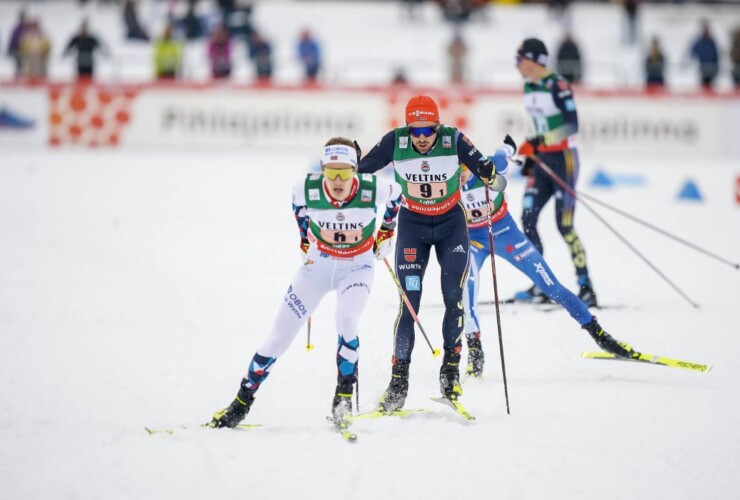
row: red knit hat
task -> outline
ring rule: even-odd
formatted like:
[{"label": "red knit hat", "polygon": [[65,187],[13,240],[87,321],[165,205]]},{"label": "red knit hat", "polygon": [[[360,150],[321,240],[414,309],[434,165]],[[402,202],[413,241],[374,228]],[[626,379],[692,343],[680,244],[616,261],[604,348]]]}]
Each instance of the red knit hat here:
[{"label": "red knit hat", "polygon": [[437,105],[432,98],[424,95],[419,95],[411,98],[407,103],[405,111],[406,123],[420,122],[425,121],[439,123],[439,115]]}]

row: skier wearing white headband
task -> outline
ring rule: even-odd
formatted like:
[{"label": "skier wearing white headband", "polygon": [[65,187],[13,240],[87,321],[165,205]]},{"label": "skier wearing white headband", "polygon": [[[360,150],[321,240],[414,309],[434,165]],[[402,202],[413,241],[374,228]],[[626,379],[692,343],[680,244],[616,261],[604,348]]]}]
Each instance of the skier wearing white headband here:
[{"label": "skier wearing white headband", "polygon": [[[337,364],[338,381],[332,405],[334,421],[340,431],[346,432],[351,414],[351,398],[357,377],[358,348],[357,325],[370,293],[376,259],[381,260],[389,253],[397,216],[402,199],[402,190],[398,183],[368,174],[357,174],[360,151],[355,141],[340,137],[331,139],[325,145],[321,163],[321,173],[309,174],[294,185],[293,206],[301,237],[301,249],[305,254],[303,265],[297,272],[282,301],[271,333],[253,356],[236,398],[229,407],[215,413],[210,427],[236,427],[246,416],[254,400],[255,393],[267,377],[275,361],[285,352],[323,297],[334,289],[337,293],[336,325],[338,336]],[[376,231],[377,204],[385,204],[385,211],[380,229]]]}]

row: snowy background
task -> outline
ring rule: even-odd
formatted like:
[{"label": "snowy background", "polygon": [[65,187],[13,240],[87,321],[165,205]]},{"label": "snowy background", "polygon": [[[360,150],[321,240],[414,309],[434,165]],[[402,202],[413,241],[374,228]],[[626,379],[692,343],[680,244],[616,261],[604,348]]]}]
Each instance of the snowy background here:
[{"label": "snowy background", "polygon": [[[463,401],[478,420],[468,426],[448,409],[428,400],[438,392],[438,364],[419,337],[413,359],[408,407],[432,410],[418,418],[357,422],[358,443],[343,443],[326,421],[335,384],[334,296],[327,296],[313,318],[314,352],[305,352],[303,331],[260,391],[247,421],[265,426],[250,432],[196,428],[232,400],[252,354],[269,331],[273,317],[298,264],[298,240],[290,205],[290,186],[311,164],[314,154],[201,153],[141,152],[0,152],[0,418],[0,498],[200,498],[222,496],[285,498],[730,498],[735,490],[740,451],[738,391],[740,343],[737,319],[740,273],[603,210],[598,210],[702,307],[694,310],[580,206],[576,218],[601,303],[615,307],[597,313],[605,329],[641,350],[714,365],[709,374],[662,367],[580,359],[579,354],[596,346],[563,310],[547,313],[503,307],[501,314],[512,415],[505,412],[493,307],[481,310],[487,361],[484,380],[466,384]],[[605,189],[590,188],[595,159],[585,160],[581,189],[737,262],[740,257],[740,209],[734,201],[735,166],[720,161],[702,165],[600,157],[602,167],[645,176],[646,186]],[[361,410],[368,411],[389,382],[393,319],[398,305],[394,286],[384,267],[377,267],[373,294],[361,322]],[[420,317],[436,348],[441,345],[442,300],[438,290],[439,269],[434,261],[427,273]],[[548,207],[540,223],[548,260],[562,281],[575,288],[572,268]],[[508,263],[497,260],[501,297],[530,285]],[[705,196],[702,203],[675,200],[682,183],[691,176]],[[512,214],[519,220],[523,181],[513,178],[509,189]],[[174,435],[147,435],[144,426],[177,428]],[[492,285],[485,282],[481,297],[492,298]]]},{"label": "snowy background", "polygon": [[[297,233],[290,204],[290,187],[319,158],[317,151],[118,151],[0,149],[0,499],[143,499],[228,497],[336,499],[437,498],[730,498],[735,495],[740,455],[738,383],[740,379],[739,272],[601,208],[596,209],[701,307],[694,309],[580,206],[575,223],[587,251],[596,293],[607,308],[596,313],[608,332],[644,351],[714,365],[710,373],[625,363],[583,360],[580,353],[597,347],[564,310],[546,313],[502,305],[501,314],[511,408],[506,415],[493,306],[480,309],[487,362],[484,380],[466,383],[462,401],[478,419],[470,425],[428,398],[438,393],[438,366],[420,337],[413,358],[408,408],[430,408],[420,417],[357,422],[358,443],[343,443],[326,421],[336,382],[334,296],[327,296],[313,317],[313,352],[306,352],[304,330],[261,389],[247,421],[264,425],[250,432],[197,428],[232,400],[253,353],[270,330],[274,315],[299,263]],[[359,22],[348,22],[321,2],[270,1],[259,2],[254,21],[275,42],[276,82],[290,85],[301,79],[292,44],[303,26],[319,29],[330,67],[324,79],[332,84],[385,83],[399,63],[406,63],[411,81],[442,85],[446,79],[445,59],[437,56],[453,33],[430,5],[412,26],[396,4],[357,3]],[[740,261],[740,206],[735,201],[739,169],[734,159],[646,158],[626,151],[623,157],[584,156],[580,189],[736,262]],[[586,84],[591,88],[641,88],[640,62],[647,36],[660,34],[668,54],[672,90],[695,89],[695,69],[681,60],[702,16],[708,16],[725,51],[729,32],[740,19],[736,6],[710,12],[695,6],[658,5],[644,9],[642,43],[623,47],[618,6],[577,4],[572,19],[586,58]],[[113,58],[101,62],[102,81],[147,81],[151,76],[151,47],[122,44],[120,12],[104,6],[48,1],[31,4],[54,39],[51,72],[57,80],[72,78],[72,60],[60,58],[63,44],[86,14],[113,47]],[[478,85],[519,87],[511,56],[521,37],[535,35],[554,45],[563,28],[539,6],[523,10],[501,7],[470,26],[471,80]],[[389,382],[393,324],[398,306],[397,292],[384,266],[377,267],[373,295],[361,319],[360,407],[368,412]],[[539,221],[548,262],[563,283],[575,290],[575,278],[565,244],[557,233],[551,204]],[[435,260],[427,271],[420,318],[435,347],[441,347],[442,300]],[[502,299],[530,285],[527,279],[499,258],[496,271]],[[591,186],[591,180],[599,170],[645,181],[606,189]],[[5,41],[18,10],[18,2],[0,2],[0,33]],[[202,44],[189,47],[188,63],[195,80],[206,74]],[[514,176],[509,187],[510,210],[518,222],[524,182]],[[676,200],[686,180],[696,181],[704,201]],[[143,20],[161,19],[164,2],[144,2]],[[236,62],[235,82],[251,81],[248,65]],[[486,266],[481,297],[490,301],[493,287]],[[143,427],[176,429],[174,435],[148,435]],[[12,75],[11,61],[0,60],[0,79]],[[395,33],[378,46],[378,25]],[[717,87],[730,88],[726,72]],[[427,50],[419,57],[419,39]]]}]

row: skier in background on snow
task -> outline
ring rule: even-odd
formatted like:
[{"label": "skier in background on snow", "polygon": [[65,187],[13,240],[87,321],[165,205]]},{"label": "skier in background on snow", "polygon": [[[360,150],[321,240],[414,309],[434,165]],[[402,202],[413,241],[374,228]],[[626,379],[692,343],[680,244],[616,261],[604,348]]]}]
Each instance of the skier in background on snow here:
[{"label": "skier in background on snow", "polygon": [[[486,184],[479,179],[467,168],[463,168],[461,178],[462,190],[462,201],[466,209],[471,249],[471,260],[467,284],[464,291],[465,317],[464,328],[468,349],[468,360],[466,372],[469,376],[481,377],[484,366],[484,353],[481,341],[481,331],[476,308],[480,287],[480,270],[491,252],[488,231],[489,209],[495,256],[502,257],[531,279],[535,286],[550,299],[564,307],[568,312],[602,349],[621,357],[639,357],[629,344],[617,341],[604,331],[583,301],[559,282],[538,250],[519,229],[509,213],[505,195],[501,192],[489,191],[490,208],[486,206]],[[505,142],[509,154],[517,150],[514,142],[508,135]],[[506,174],[508,166],[497,168],[498,175]]]},{"label": "skier in background on snow", "polygon": [[[338,337],[337,361],[338,381],[332,404],[332,414],[336,424],[348,425],[351,415],[351,398],[357,377],[358,349],[357,325],[370,293],[374,272],[375,259],[382,260],[389,253],[402,195],[401,187],[395,182],[371,175],[358,175],[359,147],[356,142],[343,138],[333,138],[327,142],[323,153],[320,173],[309,174],[294,185],[293,206],[301,237],[300,248],[305,255],[303,264],[297,272],[283,299],[270,334],[254,355],[234,401],[226,408],[217,412],[210,423],[211,427],[235,427],[245,418],[253,403],[256,392],[267,377],[277,359],[285,352],[323,297],[332,290],[337,291],[336,322]],[[385,204],[385,211],[380,229],[375,232],[377,205]]]},{"label": "skier in background on snow", "polygon": [[[456,402],[463,391],[458,378],[464,315],[462,300],[469,258],[469,241],[465,212],[460,200],[460,166],[463,162],[472,165],[478,177],[489,183],[505,182],[497,179],[494,161],[481,154],[469,139],[454,127],[441,124],[436,102],[428,96],[418,95],[409,100],[405,109],[405,125],[388,132],[360,162],[360,172],[376,172],[392,162],[397,182],[402,186],[405,199],[399,215],[399,228],[395,259],[395,270],[401,285],[414,310],[418,313],[422,290],[422,281],[433,247],[441,269],[441,282],[445,311],[442,328],[444,353],[439,379],[442,396]],[[409,369],[415,337],[413,315],[401,301],[395,325],[391,382],[379,401],[379,410],[388,413],[401,409],[405,405],[409,384]],[[506,161],[505,153],[501,153],[496,159]]]},{"label": "skier in background on snow", "polygon": [[[539,168],[531,157],[536,155],[561,179],[574,190],[579,170],[579,157],[575,142],[578,129],[578,117],[572,90],[567,80],[547,68],[548,52],[543,42],[535,38],[525,39],[517,52],[516,65],[521,75],[525,78],[524,89],[525,108],[532,120],[536,135],[529,138],[520,146],[519,154],[527,158],[521,171],[528,179],[523,202],[522,225],[524,233],[542,255],[543,245],[537,230],[538,219],[541,211],[551,197],[555,197],[555,211],[557,227],[570,250],[580,289],[578,295],[590,307],[597,307],[597,299],[589,275],[585,251],[579,237],[574,228],[575,197],[566,192],[545,172]],[[535,285],[529,289],[515,294],[514,301],[547,302],[547,296]]]}]

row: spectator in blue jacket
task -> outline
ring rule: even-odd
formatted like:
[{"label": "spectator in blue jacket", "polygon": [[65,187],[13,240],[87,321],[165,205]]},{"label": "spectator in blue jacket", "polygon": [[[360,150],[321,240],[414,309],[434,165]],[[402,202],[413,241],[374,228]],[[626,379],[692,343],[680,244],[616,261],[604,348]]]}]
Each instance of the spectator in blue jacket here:
[{"label": "spectator in blue jacket", "polygon": [[250,37],[249,50],[249,56],[253,63],[258,83],[270,83],[273,72],[272,49],[271,44],[258,32],[254,31]]},{"label": "spectator in blue jacket", "polygon": [[704,89],[711,90],[712,85],[718,74],[719,70],[719,53],[718,48],[710,29],[709,23],[706,19],[702,21],[702,33],[694,42],[691,47],[690,56],[698,62],[699,66],[701,83]]},{"label": "spectator in blue jacket", "polygon": [[202,38],[206,33],[203,21],[196,11],[198,0],[188,0],[188,5],[186,15],[178,22],[186,40],[194,40]]},{"label": "spectator in blue jacket", "polygon": [[306,83],[315,83],[321,66],[321,53],[319,45],[308,29],[305,29],[301,34],[297,49],[299,58],[303,66]]}]

